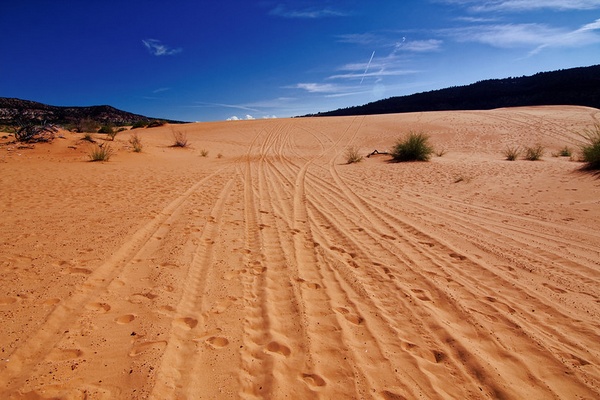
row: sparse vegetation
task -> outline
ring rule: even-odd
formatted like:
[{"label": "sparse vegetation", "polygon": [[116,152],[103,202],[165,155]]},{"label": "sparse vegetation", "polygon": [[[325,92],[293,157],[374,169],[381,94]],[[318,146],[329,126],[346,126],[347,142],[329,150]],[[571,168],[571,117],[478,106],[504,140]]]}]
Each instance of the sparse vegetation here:
[{"label": "sparse vegetation", "polygon": [[114,130],[112,126],[110,125],[104,125],[99,128],[98,133],[107,134],[113,133]]},{"label": "sparse vegetation", "polygon": [[456,176],[454,180],[454,183],[458,183],[463,182],[468,183],[470,182],[472,178],[468,176],[464,175],[461,174],[461,175]]},{"label": "sparse vegetation", "polygon": [[537,144],[535,145],[530,147],[526,147],[525,150],[525,154],[524,158],[527,160],[531,161],[535,161],[540,160],[544,153],[544,148],[541,144]]},{"label": "sparse vegetation", "polygon": [[133,129],[144,128],[148,126],[148,122],[142,120],[138,120],[140,121],[137,121],[133,124],[131,129]]},{"label": "sparse vegetation", "polygon": [[130,138],[129,141],[132,147],[134,152],[140,153],[141,152],[143,147],[141,139],[137,133],[133,133]]},{"label": "sparse vegetation", "polygon": [[189,144],[186,133],[179,131],[174,131],[172,132],[173,138],[173,142],[174,140],[172,147],[179,147],[184,148],[188,146],[189,146]]},{"label": "sparse vegetation", "polygon": [[209,152],[207,151],[209,150],[203,149],[201,150],[200,151],[200,156],[203,157],[208,157]]},{"label": "sparse vegetation", "polygon": [[121,130],[117,130],[111,125],[104,125],[98,130],[98,134],[99,133],[107,134],[108,138],[113,142],[118,132],[122,131]]},{"label": "sparse vegetation", "polygon": [[91,162],[100,161],[108,161],[113,154],[114,153],[112,149],[109,144],[105,143],[104,144],[98,145],[98,144],[93,147],[89,155]]},{"label": "sparse vegetation", "polygon": [[569,147],[565,146],[564,148],[559,151],[559,156],[564,157],[571,157],[572,155],[572,151]]},{"label": "sparse vegetation", "polygon": [[219,159],[223,157],[223,154],[222,153],[218,153],[217,156],[218,160]]},{"label": "sparse vegetation", "polygon": [[162,120],[154,120],[152,121],[146,125],[147,128],[158,127],[162,126],[166,124],[166,122]]},{"label": "sparse vegetation", "polygon": [[44,123],[42,124],[31,124],[27,123],[19,126],[14,133],[15,139],[18,142],[26,143],[47,142],[51,142],[55,137],[55,135],[58,130],[56,126]]},{"label": "sparse vegetation", "polygon": [[362,161],[363,157],[362,156],[361,157],[357,148],[353,146],[352,146],[347,149],[345,155],[347,165],[348,164],[358,163],[358,162]]},{"label": "sparse vegetation", "polygon": [[98,123],[91,119],[87,118],[85,119],[81,119],[77,121],[75,127],[75,131],[80,133],[89,132],[96,132],[98,129]]},{"label": "sparse vegetation", "polygon": [[96,142],[93,137],[91,132],[85,132],[83,137],[82,140],[87,141],[91,143],[95,143]]},{"label": "sparse vegetation", "polygon": [[434,150],[429,144],[429,136],[421,132],[410,132],[405,138],[398,141],[391,152],[394,161],[398,162],[415,161],[428,161],[430,158]]},{"label": "sparse vegetation", "polygon": [[521,153],[521,148],[518,146],[507,146],[504,151],[503,153],[505,157],[506,160],[510,161],[514,161],[518,158]]},{"label": "sparse vegetation", "polygon": [[582,159],[586,164],[585,168],[589,170],[600,170],[600,124],[595,124],[593,128],[585,130],[582,135],[587,143],[581,146]]},{"label": "sparse vegetation", "polygon": [[444,148],[440,148],[442,149],[438,149],[435,153],[437,157],[441,157],[446,154],[446,149]]}]

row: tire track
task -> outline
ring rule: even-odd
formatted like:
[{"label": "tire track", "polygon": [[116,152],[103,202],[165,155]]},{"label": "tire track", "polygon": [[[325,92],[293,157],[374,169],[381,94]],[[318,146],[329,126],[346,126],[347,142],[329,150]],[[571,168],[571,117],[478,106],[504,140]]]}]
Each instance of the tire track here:
[{"label": "tire track", "polygon": [[[151,399],[177,398],[187,391],[188,395],[198,392],[198,388],[207,383],[204,379],[195,378],[198,364],[203,364],[203,360],[197,356],[189,356],[195,354],[196,343],[193,338],[197,337],[196,326],[203,323],[202,319],[206,319],[208,310],[204,294],[208,270],[213,267],[215,239],[218,235],[225,207],[224,205],[231,193],[234,181],[232,178],[224,186],[212,208],[209,219],[206,224],[199,239],[199,244],[194,253],[192,261],[185,280],[185,285],[171,325],[171,330],[168,336],[166,349],[162,356],[161,364],[158,370],[155,384],[150,395]],[[219,343],[224,343],[223,338]]]},{"label": "tire track", "polygon": [[84,310],[86,304],[101,303],[96,301],[112,282],[119,273],[134,259],[140,258],[141,254],[156,246],[168,229],[171,223],[178,218],[182,207],[191,195],[221,171],[219,170],[199,181],[170,203],[149,222],[141,228],[120,247],[111,257],[93,271],[85,283],[78,287],[72,296],[59,303],[49,315],[39,330],[25,341],[10,354],[10,362],[3,364],[0,373],[0,387],[4,388],[0,395],[6,396],[22,385],[32,371],[35,364],[44,358],[64,335],[65,328],[73,325]]}]

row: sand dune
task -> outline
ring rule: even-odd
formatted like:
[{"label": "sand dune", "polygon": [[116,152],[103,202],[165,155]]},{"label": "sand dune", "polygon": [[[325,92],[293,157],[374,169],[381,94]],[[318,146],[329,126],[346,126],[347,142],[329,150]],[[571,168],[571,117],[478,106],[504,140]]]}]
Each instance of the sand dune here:
[{"label": "sand dune", "polygon": [[[578,132],[598,121],[600,110],[577,107],[541,107],[472,112],[444,112],[358,117],[225,122],[168,126],[139,131],[145,148],[139,155],[128,150],[128,132],[120,133],[112,145],[118,151],[108,163],[87,163],[89,145],[67,131],[52,143],[22,150],[2,139],[0,149],[0,316],[0,399],[194,399],[239,398],[308,399],[485,399],[591,399],[600,397],[600,179],[578,170],[582,164],[550,155],[566,145],[575,149],[581,141]],[[447,152],[428,163],[390,164],[385,156],[376,156],[346,166],[344,151],[354,145],[364,154],[389,149],[398,137],[412,129],[428,132],[435,147]],[[508,145],[529,145],[541,143],[548,149],[542,161],[503,161],[502,150]],[[187,133],[191,148],[170,148],[172,129]]]}]

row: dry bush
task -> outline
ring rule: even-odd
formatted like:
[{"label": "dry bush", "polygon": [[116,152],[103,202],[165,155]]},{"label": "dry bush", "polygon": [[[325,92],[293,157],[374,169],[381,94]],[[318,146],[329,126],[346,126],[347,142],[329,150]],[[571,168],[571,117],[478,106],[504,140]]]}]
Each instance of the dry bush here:
[{"label": "dry bush", "polygon": [[518,158],[521,153],[521,148],[518,146],[507,146],[504,151],[503,154],[504,155],[506,160],[510,161],[514,161]]},{"label": "dry bush", "polygon": [[130,138],[129,142],[132,146],[134,152],[140,153],[142,151],[143,145],[141,139],[137,133],[133,133]]},{"label": "dry bush", "polygon": [[109,144],[106,143],[102,145],[95,145],[92,149],[90,153],[89,152],[90,161],[94,162],[97,161],[108,161],[114,153]]},{"label": "dry bush", "polygon": [[171,147],[179,147],[184,148],[189,146],[189,144],[186,133],[179,131],[172,131],[173,139],[173,143]]},{"label": "dry bush", "polygon": [[527,160],[531,161],[535,161],[540,160],[544,153],[544,147],[540,144],[536,144],[536,145],[529,147],[525,148],[525,154],[524,158]]},{"label": "dry bush", "polygon": [[347,149],[345,155],[347,165],[348,164],[357,163],[361,161],[362,161],[363,157],[359,155],[359,152],[357,148],[353,146],[352,146]]}]

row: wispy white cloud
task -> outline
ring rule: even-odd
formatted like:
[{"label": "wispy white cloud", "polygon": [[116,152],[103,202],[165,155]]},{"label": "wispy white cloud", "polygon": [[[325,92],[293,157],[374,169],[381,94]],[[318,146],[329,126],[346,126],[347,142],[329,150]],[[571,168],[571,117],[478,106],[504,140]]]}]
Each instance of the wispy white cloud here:
[{"label": "wispy white cloud", "polygon": [[241,104],[232,104],[220,103],[200,102],[196,102],[196,105],[192,106],[193,107],[217,107],[230,108],[242,110],[246,111],[259,112],[261,111],[256,108],[254,108],[247,105]]},{"label": "wispy white cloud", "polygon": [[355,33],[353,34],[347,34],[337,35],[338,42],[342,43],[346,43],[362,45],[372,45],[374,44],[379,45],[385,39],[380,35],[373,33]]},{"label": "wispy white cloud", "polygon": [[422,52],[438,50],[443,43],[441,40],[433,39],[417,40],[407,39],[407,37],[395,38],[391,38],[383,34],[369,33],[362,33],[360,34],[346,34],[337,36],[338,42],[343,43],[357,44],[357,45],[389,48],[393,48],[396,51],[405,51]]},{"label": "wispy white cloud", "polygon": [[159,88],[152,91],[152,93],[158,93],[165,92],[170,90],[170,88],[166,88],[162,87],[164,88]]},{"label": "wispy white cloud", "polygon": [[272,15],[286,18],[297,19],[317,19],[331,17],[344,17],[348,15],[348,14],[341,11],[329,8],[319,8],[291,9],[287,8],[284,4],[279,4],[269,12]]},{"label": "wispy white cloud", "polygon": [[143,44],[152,55],[159,56],[172,55],[180,53],[183,50],[180,48],[172,48],[164,44],[160,41],[155,39],[146,39],[142,40]]},{"label": "wispy white cloud", "polygon": [[296,89],[301,89],[306,91],[310,93],[336,93],[345,91],[347,88],[340,85],[333,84],[327,83],[297,83],[297,84],[285,87],[285,88]]},{"label": "wispy white cloud", "polygon": [[479,12],[499,11],[512,12],[519,12],[535,10],[546,9],[561,11],[574,10],[591,10],[600,8],[600,0],[442,0],[446,3],[462,5],[468,7],[470,11]]},{"label": "wispy white cloud", "polygon": [[561,27],[552,27],[545,24],[504,24],[469,26],[460,28],[441,30],[440,32],[459,42],[475,42],[489,45],[494,47],[503,48],[534,47],[536,52],[546,47],[580,47],[600,42],[600,34],[596,31],[600,30],[600,19],[574,30]]},{"label": "wispy white cloud", "polygon": [[380,78],[388,76],[397,76],[408,75],[416,73],[418,71],[410,70],[387,70],[382,68],[377,71],[373,71],[366,73],[360,72],[360,70],[344,74],[338,74],[328,77],[328,79],[361,79],[364,77],[375,77]]},{"label": "wispy white cloud", "polygon": [[429,39],[427,40],[420,40],[408,41],[402,44],[402,45],[398,50],[410,51],[415,52],[428,52],[435,51],[439,50],[444,41],[433,39]]}]

